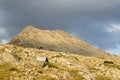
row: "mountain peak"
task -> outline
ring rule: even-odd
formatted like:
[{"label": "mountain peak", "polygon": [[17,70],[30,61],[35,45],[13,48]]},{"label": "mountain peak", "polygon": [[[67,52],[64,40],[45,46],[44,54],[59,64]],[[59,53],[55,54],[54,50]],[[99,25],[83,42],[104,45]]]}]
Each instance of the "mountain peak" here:
[{"label": "mountain peak", "polygon": [[35,29],[35,26],[31,25],[27,25],[24,29]]},{"label": "mountain peak", "polygon": [[27,25],[21,32],[21,33],[30,32],[36,32],[34,31],[38,32],[42,32],[45,33],[46,32],[59,33],[65,33],[63,34],[67,33],[62,30],[42,30],[36,27],[31,25]]},{"label": "mountain peak", "polygon": [[88,56],[92,56],[106,58],[111,58],[111,56],[107,55],[109,54],[101,50],[96,48],[89,44],[84,41],[77,38],[68,33],[61,30],[41,30],[31,25],[29,25],[24,28],[22,32],[13,38],[9,43],[9,44],[13,44],[19,46],[25,47],[34,48],[42,49],[51,51],[60,52],[70,53],[83,55]]},{"label": "mountain peak", "polygon": [[[27,25],[21,32],[28,32],[36,30],[38,30],[38,28],[36,28],[36,27],[31,25]],[[39,30],[40,30],[40,29],[39,28]]]}]

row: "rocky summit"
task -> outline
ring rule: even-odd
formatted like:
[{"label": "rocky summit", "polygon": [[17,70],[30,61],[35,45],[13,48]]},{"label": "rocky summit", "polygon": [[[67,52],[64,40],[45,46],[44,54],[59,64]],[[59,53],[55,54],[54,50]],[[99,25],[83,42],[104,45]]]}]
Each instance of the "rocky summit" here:
[{"label": "rocky summit", "polygon": [[5,44],[0,44],[0,80],[120,80],[120,57],[116,55],[111,54],[104,52],[104,51],[94,47],[84,41],[77,38],[71,35],[70,34],[60,30],[41,30],[33,26],[29,25],[19,34],[13,37],[9,43]]},{"label": "rocky summit", "polygon": [[[109,54],[105,52],[102,50],[96,48],[92,46],[86,42],[75,37],[68,33],[61,30],[41,30],[37,28],[34,27],[34,26],[28,25],[30,26],[26,26],[24,30],[23,28],[23,31],[19,32],[21,33],[14,37],[13,37],[11,41],[8,43],[11,44],[18,46],[33,48],[42,49],[51,51],[60,52],[69,53],[78,54],[86,56],[92,56],[104,58],[116,60],[120,59],[114,55]],[[119,59],[116,59],[117,58]]]}]

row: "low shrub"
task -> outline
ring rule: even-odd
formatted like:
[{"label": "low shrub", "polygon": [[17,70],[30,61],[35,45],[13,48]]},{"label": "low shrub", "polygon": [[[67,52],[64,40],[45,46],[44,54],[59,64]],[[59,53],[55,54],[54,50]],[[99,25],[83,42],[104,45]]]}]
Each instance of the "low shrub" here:
[{"label": "low shrub", "polygon": [[104,65],[109,67],[116,68],[120,70],[120,65],[118,65],[111,61],[104,61]]},{"label": "low shrub", "polygon": [[8,70],[10,71],[17,71],[17,68],[13,67]]},{"label": "low shrub", "polygon": [[50,68],[59,68],[59,67],[53,64],[49,63],[45,63],[43,67],[48,66]]},{"label": "low shrub", "polygon": [[114,62],[112,61],[104,61],[104,64],[114,64]]}]

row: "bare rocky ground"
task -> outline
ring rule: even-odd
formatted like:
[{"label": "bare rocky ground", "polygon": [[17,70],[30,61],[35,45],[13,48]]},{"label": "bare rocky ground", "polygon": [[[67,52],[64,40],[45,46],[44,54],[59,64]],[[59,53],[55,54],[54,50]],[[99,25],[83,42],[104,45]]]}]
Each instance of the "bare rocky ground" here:
[{"label": "bare rocky ground", "polygon": [[[71,54],[67,53],[50,51],[40,49],[30,48],[25,48],[18,46],[3,44],[5,45],[0,45],[0,80],[120,80],[120,62],[112,61],[114,60],[105,59],[101,58],[84,56],[75,54]],[[36,60],[37,57],[47,57],[49,62],[44,62],[44,64],[43,64],[39,61]]]}]

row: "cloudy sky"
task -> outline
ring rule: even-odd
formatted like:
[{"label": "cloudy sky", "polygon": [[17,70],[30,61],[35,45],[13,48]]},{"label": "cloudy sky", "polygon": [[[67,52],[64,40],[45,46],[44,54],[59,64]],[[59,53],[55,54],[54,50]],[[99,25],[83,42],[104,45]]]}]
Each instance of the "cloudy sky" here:
[{"label": "cloudy sky", "polygon": [[120,0],[0,0],[0,43],[4,43],[10,40],[12,36],[13,36],[19,33],[25,26],[30,24],[37,27],[41,29],[58,29],[66,31],[95,46],[104,50],[113,53],[117,53],[115,54],[120,55]]}]

